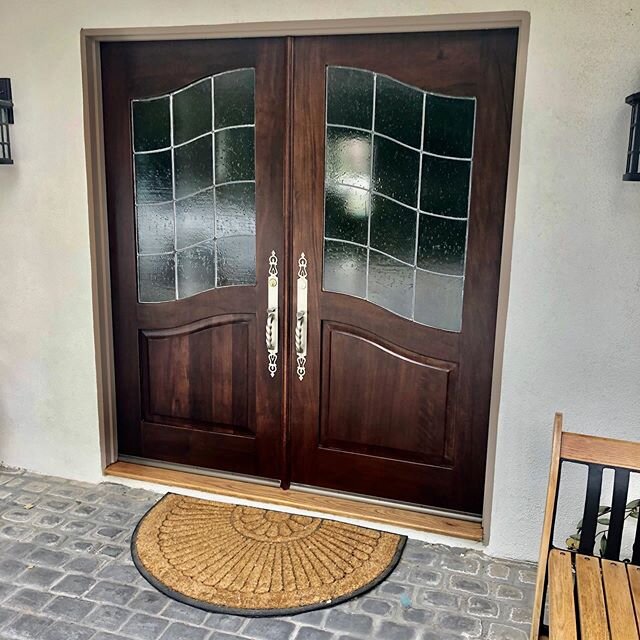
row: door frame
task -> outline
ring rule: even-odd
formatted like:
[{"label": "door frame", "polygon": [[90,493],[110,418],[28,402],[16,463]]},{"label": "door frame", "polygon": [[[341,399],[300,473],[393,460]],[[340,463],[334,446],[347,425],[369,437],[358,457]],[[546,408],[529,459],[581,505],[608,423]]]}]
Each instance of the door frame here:
[{"label": "door frame", "polygon": [[[82,29],[80,34],[84,124],[92,285],[92,293],[100,452],[103,472],[118,476],[116,469],[106,470],[118,461],[116,417],[115,376],[106,191],[106,178],[103,127],[100,46],[102,42],[301,36],[306,35],[336,35],[514,28],[519,30],[503,239],[492,378],[484,503],[481,522],[473,538],[488,543],[493,498],[496,444],[510,279],[517,184],[519,167],[525,79],[530,27],[530,13],[523,11],[392,17],[224,24],[197,26]],[[374,512],[386,507],[374,506],[368,516],[360,499],[328,498],[325,510],[342,516],[349,515],[348,503],[337,511],[335,501],[353,503],[352,517],[383,521]],[[403,521],[400,513],[398,522],[403,526],[442,533],[442,528],[426,513],[424,527],[415,522],[416,511],[399,507],[391,510],[413,516]],[[258,493],[254,499],[280,504],[290,504],[276,495],[283,490],[273,488],[275,495]],[[291,232],[290,221],[285,219],[285,247]],[[298,489],[294,492],[302,495],[297,503],[304,509],[304,493]],[[463,529],[459,535],[470,539],[469,531]],[[176,486],[185,486],[174,476]],[[448,528],[450,535],[456,536],[456,531]],[[213,486],[210,490],[219,492],[220,487]],[[236,484],[252,486],[249,481]],[[311,502],[318,508],[317,497]],[[456,517],[444,517],[449,522]]]}]

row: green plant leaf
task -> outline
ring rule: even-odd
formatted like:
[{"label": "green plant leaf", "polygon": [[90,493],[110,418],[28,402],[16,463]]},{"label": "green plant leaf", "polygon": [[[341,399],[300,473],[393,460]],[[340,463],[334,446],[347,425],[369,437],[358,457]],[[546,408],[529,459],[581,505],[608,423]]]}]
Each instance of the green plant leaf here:
[{"label": "green plant leaf", "polygon": [[627,510],[632,509],[637,509],[640,505],[640,499],[637,499],[627,503],[626,508]]},{"label": "green plant leaf", "polygon": [[636,507],[632,509],[629,514],[629,517],[636,519],[638,519],[640,509],[637,507]]},{"label": "green plant leaf", "polygon": [[600,541],[600,553],[603,558],[606,552],[607,540],[606,534],[603,533],[602,537]]},{"label": "green plant leaf", "polygon": [[598,515],[603,515],[611,511],[611,507],[603,505],[601,505],[598,510]]},{"label": "green plant leaf", "polygon": [[600,524],[609,524],[610,522],[610,518],[608,516],[599,518],[597,522]]}]

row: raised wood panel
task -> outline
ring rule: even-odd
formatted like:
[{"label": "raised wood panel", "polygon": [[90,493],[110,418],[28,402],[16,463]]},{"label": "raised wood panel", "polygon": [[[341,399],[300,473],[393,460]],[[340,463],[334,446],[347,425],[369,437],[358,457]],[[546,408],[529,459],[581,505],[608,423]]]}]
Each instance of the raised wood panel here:
[{"label": "raised wood panel", "polygon": [[255,381],[254,334],[255,322],[253,316],[224,316],[168,330],[141,331],[141,371],[143,391],[143,414],[146,422],[236,433],[252,434],[255,430]]},{"label": "raised wood panel", "polygon": [[453,423],[452,408],[455,402],[455,364],[414,354],[355,328],[328,322],[323,324],[322,372],[323,390],[322,394],[320,446],[390,458],[442,465],[446,463],[446,444],[450,442]]}]

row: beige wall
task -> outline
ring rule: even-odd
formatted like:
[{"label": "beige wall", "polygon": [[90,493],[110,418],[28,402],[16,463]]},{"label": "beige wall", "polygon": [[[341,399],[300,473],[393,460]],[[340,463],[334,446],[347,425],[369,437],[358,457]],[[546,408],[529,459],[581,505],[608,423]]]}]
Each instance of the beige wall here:
[{"label": "beige wall", "polygon": [[615,1],[515,0],[415,0],[289,1],[137,0],[92,2],[77,0],[0,0],[0,76],[12,77],[17,121],[12,130],[16,165],[0,169],[0,458],[4,463],[81,479],[98,480],[100,475],[80,58],[80,28],[180,25],[252,21],[523,10],[531,12],[531,33],[525,95],[522,145],[498,433],[490,553],[530,559],[536,555],[546,479],[552,413],[564,409],[569,429],[637,439],[640,434],[640,185],[621,183],[629,115],[623,96],[640,89],[640,0]]}]

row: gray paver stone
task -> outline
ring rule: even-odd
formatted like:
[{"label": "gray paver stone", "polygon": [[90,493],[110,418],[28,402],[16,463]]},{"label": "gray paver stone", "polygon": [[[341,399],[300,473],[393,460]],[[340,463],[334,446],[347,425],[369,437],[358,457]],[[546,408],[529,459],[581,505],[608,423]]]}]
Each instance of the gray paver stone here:
[{"label": "gray paver stone", "polygon": [[494,600],[480,596],[473,596],[469,598],[467,610],[470,614],[485,617],[497,618],[500,613],[500,607]]},{"label": "gray paver stone", "polygon": [[193,624],[202,624],[207,617],[207,613],[200,609],[175,601],[170,600],[166,608],[162,612],[163,616],[186,622]]},{"label": "gray paver stone", "polygon": [[143,611],[147,613],[159,613],[167,604],[168,598],[159,592],[158,591],[142,590],[135,597],[128,605],[130,608]]},{"label": "gray paver stone", "polygon": [[63,621],[57,621],[48,627],[40,637],[40,640],[89,640],[95,633],[95,629],[90,628]]},{"label": "gray paver stone", "polygon": [[88,599],[120,605],[125,605],[132,599],[136,591],[133,587],[126,585],[122,585],[104,581],[96,584],[86,595]]},{"label": "gray paver stone", "polygon": [[487,640],[528,640],[529,634],[522,630],[500,624],[494,623],[490,625]]},{"label": "gray paver stone", "polygon": [[468,637],[479,637],[482,630],[481,622],[475,618],[457,613],[441,613],[436,619],[437,624],[444,630],[459,633]]},{"label": "gray paver stone", "polygon": [[209,630],[201,627],[198,627],[179,622],[173,622],[162,635],[160,640],[204,640],[209,633]]},{"label": "gray paver stone", "polygon": [[53,596],[45,592],[29,588],[22,588],[5,601],[5,604],[13,608],[22,609],[32,613],[42,608],[45,604],[51,600]]},{"label": "gray paver stone", "polygon": [[37,587],[48,588],[57,581],[64,575],[61,571],[43,567],[30,567],[17,577],[17,582],[21,584],[30,585]]},{"label": "gray paver stone", "polygon": [[365,635],[369,634],[373,626],[371,616],[360,614],[353,614],[345,613],[336,608],[329,611],[325,624],[328,628],[343,632],[348,632],[356,634]]},{"label": "gray paver stone", "polygon": [[266,618],[255,618],[250,620],[243,631],[243,635],[248,636],[257,640],[286,640],[291,637],[295,629],[295,625],[289,622],[272,618]]},{"label": "gray paver stone", "polygon": [[66,576],[52,587],[52,591],[70,595],[79,596],[85,593],[96,584],[96,580],[88,576],[80,574],[71,574]]},{"label": "gray paver stone", "polygon": [[403,625],[388,621],[383,621],[380,627],[379,637],[388,640],[411,640],[415,635],[415,628],[409,626]]},{"label": "gray paver stone", "polygon": [[17,618],[10,622],[3,630],[3,634],[8,634],[9,637],[15,637],[24,640],[33,640],[39,637],[48,626],[52,623],[51,619],[30,614],[22,614]]},{"label": "gray paver stone", "polygon": [[360,603],[360,607],[364,612],[381,616],[384,616],[390,612],[393,606],[390,603],[383,600],[371,598],[365,598]]},{"label": "gray paver stone", "polygon": [[312,627],[304,626],[299,628],[297,633],[295,636],[295,640],[330,640],[332,636],[330,632]]},{"label": "gray paver stone", "polygon": [[246,620],[247,619],[243,617],[223,614],[211,613],[205,621],[205,626],[216,630],[228,632],[233,632],[237,631],[242,627]]},{"label": "gray paver stone", "polygon": [[164,630],[168,626],[169,621],[161,618],[140,613],[136,613],[123,627],[121,632],[138,640],[154,640],[159,637]]},{"label": "gray paver stone", "polygon": [[85,621],[87,625],[110,631],[114,631],[120,628],[124,623],[132,614],[131,610],[113,605],[98,605],[87,617]]},{"label": "gray paver stone", "polygon": [[94,607],[93,603],[77,598],[62,595],[57,597],[49,604],[48,604],[43,612],[56,616],[67,618],[76,621],[82,621]]}]

